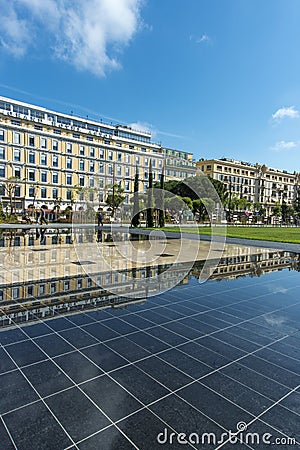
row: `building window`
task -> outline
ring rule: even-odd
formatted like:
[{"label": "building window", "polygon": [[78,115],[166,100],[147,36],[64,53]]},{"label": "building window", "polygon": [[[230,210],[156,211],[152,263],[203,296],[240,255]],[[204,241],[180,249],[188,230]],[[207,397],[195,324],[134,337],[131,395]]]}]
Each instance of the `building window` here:
[{"label": "building window", "polygon": [[104,142],[104,144],[109,145],[111,144],[110,140],[105,139]]},{"label": "building window", "polygon": [[72,144],[70,143],[66,143],[66,149],[67,153],[72,153]]},{"label": "building window", "polygon": [[5,141],[5,130],[1,129],[0,130],[0,141]]},{"label": "building window", "polygon": [[108,160],[113,160],[113,153],[114,152],[110,151],[108,153]]},{"label": "building window", "polygon": [[83,156],[85,155],[85,146],[84,145],[80,145],[79,148],[79,154]]},{"label": "building window", "polygon": [[14,149],[13,154],[14,161],[20,161],[21,157],[21,154],[20,150],[16,149]]},{"label": "building window", "polygon": [[66,179],[66,184],[68,185],[72,185],[72,175],[71,174],[67,174]]},{"label": "building window", "polygon": [[35,146],[35,137],[33,136],[29,136],[29,146]]},{"label": "building window", "polygon": [[52,180],[53,184],[57,184],[58,182],[58,173],[53,173]]},{"label": "building window", "polygon": [[71,200],[72,198],[72,194],[71,190],[67,190],[66,193],[66,198],[67,200]]},{"label": "building window", "polygon": [[128,177],[130,176],[130,169],[127,165],[127,167],[125,167],[125,176]]},{"label": "building window", "polygon": [[42,165],[47,165],[47,155],[43,153],[42,152],[40,159],[41,166]]},{"label": "building window", "polygon": [[129,149],[134,149],[134,145],[129,145]]},{"label": "building window", "polygon": [[52,197],[53,199],[57,199],[58,197],[58,190],[59,189],[56,188],[52,189]]},{"label": "building window", "polygon": [[39,295],[44,295],[45,293],[45,284],[41,284],[40,286],[39,284]]},{"label": "building window", "polygon": [[113,174],[113,168],[112,164],[109,164],[108,167],[108,174],[111,175]]},{"label": "building window", "polygon": [[35,195],[35,188],[32,186],[30,186],[29,189],[29,197],[34,197]]},{"label": "building window", "polygon": [[95,149],[96,148],[92,147],[90,149],[90,157],[94,157],[95,155]]},{"label": "building window", "polygon": [[15,167],[14,172],[14,177],[17,178],[21,178],[21,168],[19,167]]},{"label": "building window", "polygon": [[5,148],[4,147],[0,147],[0,159],[5,159]]},{"label": "building window", "polygon": [[85,165],[83,160],[80,160],[79,165],[79,170],[84,171],[85,169]]},{"label": "building window", "polygon": [[34,164],[35,164],[35,153],[33,152],[29,152],[29,163]]},{"label": "building window", "polygon": [[80,138],[80,134],[78,133],[73,133],[73,137],[79,139]]},{"label": "building window", "polygon": [[104,182],[103,178],[100,178],[99,181],[99,188],[103,188],[104,186]]},{"label": "building window", "polygon": [[140,162],[140,157],[138,156],[136,156],[136,164],[139,164]]},{"label": "building window", "polygon": [[20,144],[21,142],[21,137],[20,133],[14,132],[13,140],[14,144]]},{"label": "building window", "polygon": [[91,177],[89,179],[89,187],[94,187],[94,179],[95,178]]},{"label": "building window", "polygon": [[21,190],[20,186],[16,185],[15,188],[14,193],[15,197],[20,197],[21,195]]},{"label": "building window", "polygon": [[79,184],[80,186],[84,186],[84,176],[79,176]]},{"label": "building window", "polygon": [[70,281],[65,281],[64,284],[64,290],[66,291],[70,289]]},{"label": "building window", "polygon": [[104,173],[104,164],[103,163],[99,163],[99,173]]},{"label": "building window", "polygon": [[121,166],[117,166],[117,176],[121,176],[122,175],[121,170]]},{"label": "building window", "polygon": [[58,167],[58,156],[54,155],[52,157],[52,166],[54,167]]},{"label": "building window", "polygon": [[125,190],[128,191],[130,190],[130,182],[129,181],[125,181]]},{"label": "building window", "polygon": [[33,170],[29,170],[28,175],[29,181],[35,181],[35,171]]},{"label": "building window", "polygon": [[54,128],[53,133],[59,135],[61,134],[61,130],[57,129],[55,129]]},{"label": "building window", "polygon": [[52,143],[52,149],[55,151],[59,150],[58,149],[58,141],[57,140],[53,140]]},{"label": "building window", "polygon": [[45,138],[41,138],[41,148],[46,149],[47,147],[47,139]]},{"label": "building window", "polygon": [[52,284],[51,282],[50,289],[50,293],[52,294],[56,292],[56,284],[54,281]]},{"label": "building window", "polygon": [[66,160],[66,168],[68,169],[72,169],[72,158],[68,157]]},{"label": "building window", "polygon": [[43,187],[41,189],[41,198],[45,199],[46,197],[47,199],[47,188]]},{"label": "building window", "polygon": [[19,298],[19,294],[20,292],[19,288],[13,288],[12,291],[12,298],[14,299]]},{"label": "building window", "polygon": [[104,151],[105,150],[101,149],[99,151],[99,157],[100,159],[104,159]]},{"label": "building window", "polygon": [[95,168],[95,166],[94,162],[90,162],[90,172],[94,172]]},{"label": "building window", "polygon": [[41,182],[47,182],[47,173],[46,171],[42,171],[41,174]]},{"label": "building window", "polygon": [[89,201],[92,202],[94,201],[94,194],[95,193],[91,192],[89,194]]},{"label": "building window", "polygon": [[33,285],[29,285],[28,287],[27,285],[27,295],[29,296],[33,296],[34,289]]},{"label": "building window", "polygon": [[0,177],[5,177],[5,166],[4,165],[0,165]]}]

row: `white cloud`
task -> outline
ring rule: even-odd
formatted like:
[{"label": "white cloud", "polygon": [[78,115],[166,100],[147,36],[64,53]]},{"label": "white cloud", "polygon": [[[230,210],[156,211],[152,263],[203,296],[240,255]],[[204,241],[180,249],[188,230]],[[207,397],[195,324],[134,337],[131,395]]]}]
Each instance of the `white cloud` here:
[{"label": "white cloud", "polygon": [[282,140],[277,142],[276,143],[271,149],[277,152],[283,151],[287,151],[292,149],[298,146],[298,143],[293,141],[286,141]]},{"label": "white cloud", "polygon": [[131,123],[128,125],[133,129],[139,131],[145,132],[147,133],[151,133],[151,134],[153,138],[156,134],[156,131],[152,125],[146,122],[142,122],[138,121],[137,122]]},{"label": "white cloud", "polygon": [[[0,12],[2,25],[0,33],[0,42],[4,48],[15,56],[25,56],[35,41],[35,46],[42,45],[41,42],[47,42],[48,48],[58,58],[70,63],[80,70],[86,70],[103,77],[108,70],[120,68],[119,56],[121,51],[130,41],[141,25],[140,11],[142,0],[10,0],[0,0]],[[45,48],[40,51],[42,55]]]},{"label": "white cloud", "polygon": [[205,33],[204,34],[200,36],[200,37],[196,39],[196,43],[198,44],[203,43],[209,43],[211,42],[211,38]]},{"label": "white cloud", "polygon": [[291,107],[285,107],[279,108],[273,115],[272,113],[272,118],[273,120],[278,122],[282,120],[284,118],[297,118],[299,117],[299,113],[295,108],[294,106],[289,106]]}]

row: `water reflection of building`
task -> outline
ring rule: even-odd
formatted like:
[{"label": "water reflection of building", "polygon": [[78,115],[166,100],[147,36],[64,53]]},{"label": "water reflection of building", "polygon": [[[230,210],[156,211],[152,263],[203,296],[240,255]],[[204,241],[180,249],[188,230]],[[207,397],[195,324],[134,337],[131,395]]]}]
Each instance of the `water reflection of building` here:
[{"label": "water reflection of building", "polygon": [[[300,271],[300,261],[299,256],[291,252],[281,251],[275,250],[271,251],[268,249],[262,249],[261,253],[255,254],[247,254],[222,258],[221,259],[218,265],[210,276],[210,279],[216,280],[233,279],[243,276],[249,276],[258,277],[269,272],[277,271],[288,268],[288,269]],[[202,264],[196,263],[193,268],[192,274],[198,278],[202,268]]]}]

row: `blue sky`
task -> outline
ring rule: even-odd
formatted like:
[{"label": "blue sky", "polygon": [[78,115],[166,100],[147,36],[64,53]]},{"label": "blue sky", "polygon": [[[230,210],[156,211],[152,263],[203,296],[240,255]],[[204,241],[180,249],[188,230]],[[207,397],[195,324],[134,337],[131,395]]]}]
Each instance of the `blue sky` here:
[{"label": "blue sky", "polygon": [[66,112],[96,117],[152,129],[154,140],[168,146],[193,152],[195,158],[226,157],[252,162],[265,163],[271,167],[300,171],[299,153],[300,139],[300,2],[296,0],[58,0],[0,0],[1,29],[0,34],[0,94]]}]

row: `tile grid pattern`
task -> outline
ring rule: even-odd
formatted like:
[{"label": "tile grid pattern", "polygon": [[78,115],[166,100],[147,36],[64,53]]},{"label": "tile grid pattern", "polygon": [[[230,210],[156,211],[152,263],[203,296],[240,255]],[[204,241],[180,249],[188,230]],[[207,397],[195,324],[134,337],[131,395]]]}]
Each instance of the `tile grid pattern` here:
[{"label": "tile grid pattern", "polygon": [[[42,323],[52,331],[51,335],[55,335],[70,346],[70,352],[65,352],[65,355],[72,355],[71,351],[75,350],[76,353],[81,355],[88,362],[101,371],[99,375],[92,377],[86,379],[80,383],[76,383],[61,367],[57,362],[61,355],[50,355],[38,344],[42,337],[31,338],[26,332],[26,327],[20,328],[26,339],[17,343],[10,343],[5,344],[1,347],[10,358],[16,365],[30,385],[37,394],[39,399],[35,402],[44,401],[50,396],[41,397],[28,378],[26,377],[17,360],[12,356],[14,347],[20,345],[29,341],[35,345],[45,357],[45,358],[23,367],[29,367],[36,366],[44,360],[48,360],[57,367],[72,384],[72,387],[50,394],[52,398],[64,394],[66,390],[76,388],[105,416],[110,423],[98,430],[83,438],[76,441],[66,432],[70,439],[70,447],[81,448],[81,443],[85,443],[94,437],[99,433],[99,439],[104,430],[115,427],[132,447],[130,448],[139,448],[129,436],[121,430],[123,428],[117,425],[126,422],[124,418],[134,417],[142,413],[143,410],[151,411],[151,415],[159,419],[163,430],[164,425],[170,429],[180,432],[181,430],[166,421],[155,411],[154,407],[170,397],[175,398],[183,404],[183,402],[203,417],[210,421],[209,423],[217,427],[219,431],[226,430],[226,426],[208,415],[205,412],[202,408],[190,403],[180,391],[186,391],[191,386],[197,385],[209,392],[222,399],[239,411],[244,411],[249,419],[247,424],[253,423],[267,412],[293,394],[299,395],[299,384],[285,386],[284,384],[275,382],[289,391],[284,395],[276,400],[263,396],[268,401],[273,401],[269,407],[264,409],[260,414],[256,414],[243,408],[214,389],[202,383],[200,380],[207,379],[214,374],[233,364],[239,364],[243,359],[247,359],[250,355],[254,355],[263,349],[266,349],[277,343],[284,341],[290,335],[295,334],[298,341],[297,328],[291,325],[290,333],[284,332],[280,332],[276,338],[269,338],[262,333],[268,334],[269,329],[265,326],[258,325],[259,332],[258,336],[268,338],[270,342],[265,345],[259,345],[250,340],[244,339],[246,343],[255,344],[258,348],[250,352],[246,352],[237,346],[227,343],[226,347],[238,350],[243,353],[238,357],[234,356],[226,363],[217,368],[201,362],[209,372],[197,377],[197,372],[194,376],[190,371],[184,371],[185,367],[179,367],[176,363],[166,360],[162,357],[171,352],[178,351],[184,356],[192,361],[199,361],[190,354],[183,351],[180,347],[191,344],[201,347],[200,342],[204,340],[210,336],[248,323],[252,324],[255,318],[266,316],[265,311],[257,315],[258,310],[257,301],[268,298],[268,294],[256,296],[256,308],[251,308],[253,301],[252,295],[250,305],[246,305],[252,317],[247,319],[242,320],[238,315],[239,309],[235,310],[236,315],[225,316],[228,320],[233,318],[241,321],[232,324],[224,320],[223,328],[220,328],[220,318],[218,326],[210,325],[216,329],[210,333],[198,332],[206,322],[198,321],[199,325],[198,329],[185,324],[182,330],[182,321],[197,318],[200,312],[195,309],[200,305],[195,299],[194,289],[188,288],[177,288],[180,297],[184,291],[184,300],[177,300],[178,296],[175,292],[169,293],[162,298],[149,299],[145,307],[140,312],[140,307],[131,307],[130,310],[121,310],[117,312],[117,316],[112,312],[105,311],[104,318],[97,320],[94,316],[101,315],[101,313],[84,313],[80,314],[80,320],[87,320],[88,324],[83,323],[79,325],[74,322],[74,316],[64,317],[61,325],[62,329],[55,330],[51,326],[55,325],[55,320]],[[111,381],[123,391],[135,399],[139,403],[139,407],[136,406],[130,413],[117,419],[111,418],[82,388],[83,384],[88,384],[96,380],[105,378]],[[164,394],[160,393],[158,397],[149,402],[143,402],[140,396],[136,396],[132,389],[128,390],[122,381],[122,374],[118,379],[114,374],[125,370],[129,367],[137,367],[139,372],[144,374],[158,386],[165,390]],[[188,381],[179,385],[176,389],[172,389],[161,382],[145,370],[140,367],[140,364],[152,358],[154,358],[170,367],[176,373],[178,372],[189,379]],[[249,303],[249,299],[241,300],[237,302],[232,302],[232,290],[227,290],[222,292],[221,306],[214,308],[205,309],[205,303],[200,303],[204,309],[200,314],[201,318],[205,319],[209,318],[212,320],[215,316],[209,316],[209,313],[219,312],[227,308],[239,307],[244,303]],[[84,352],[101,345],[101,350],[105,349],[110,351],[111,359],[115,358],[115,354],[120,360],[118,365],[110,370],[105,370],[103,364],[98,364]],[[124,357],[124,354],[118,352],[115,348],[111,346],[114,341],[121,340],[120,346],[125,339],[133,343],[135,347],[147,352],[145,356],[136,360]],[[73,329],[78,330],[94,339],[95,343],[78,349],[63,336],[64,331],[72,330]],[[158,325],[153,320],[145,319],[149,322],[150,326],[146,327],[140,327],[130,324],[130,320],[137,320],[143,318],[143,314],[147,315],[147,312],[151,314],[155,313]],[[282,305],[281,308],[271,309],[268,314],[274,315],[276,312],[285,311],[289,308],[293,308],[299,304],[295,297],[290,305]],[[89,329],[90,325],[102,326],[101,333],[107,332],[111,339],[104,339],[96,335],[94,329]],[[144,345],[140,345],[135,341],[144,336],[151,341],[151,345],[147,350]],[[133,331],[126,333],[119,332],[114,329],[116,325],[122,328],[125,324],[131,326]],[[5,417],[17,410],[17,408],[5,412],[2,416],[2,419],[6,425],[6,430],[10,432],[13,442],[13,429],[11,432],[5,421]],[[160,337],[155,337],[151,334],[155,329],[167,334],[166,340]],[[215,305],[218,291],[211,295],[206,295],[205,300],[211,300]],[[297,378],[298,374],[279,365],[274,365],[280,369],[290,373],[292,377]],[[167,320],[168,312],[175,312],[178,317],[172,320]],[[178,332],[168,329],[166,325],[180,325]],[[272,378],[258,372],[256,370],[250,369],[255,373],[265,377],[271,382]],[[299,413],[291,410],[288,407],[282,406],[293,415],[299,415]],[[170,344],[170,337],[180,341],[175,345]],[[19,407],[19,411],[28,407],[31,403],[29,402]],[[212,348],[211,353],[217,357],[220,353]],[[259,358],[264,364],[268,364],[268,360],[264,358]],[[231,297],[228,302],[224,301],[226,294]],[[50,407],[47,405],[53,417],[57,418]],[[274,351],[275,354],[284,357],[283,353]],[[291,360],[299,363],[299,359],[292,357]],[[272,427],[276,432],[283,435],[276,427]],[[7,375],[12,372],[7,371],[1,375]],[[222,340],[216,339],[216,342],[221,344]],[[45,334],[44,338],[50,337],[50,334]],[[251,390],[260,396],[262,396],[257,391]],[[267,422],[263,422],[268,426],[273,426]],[[188,310],[192,311],[190,315],[187,314]],[[226,375],[229,379],[234,380],[235,379]],[[244,384],[238,382],[239,385],[244,386]],[[61,422],[57,419],[58,423],[62,426]],[[14,448],[19,448],[16,443]],[[264,285],[260,283],[260,289]],[[179,312],[183,308],[185,312]],[[291,349],[296,347],[290,345]],[[192,337],[188,337],[191,332]],[[190,292],[190,296],[186,295]],[[206,346],[210,344],[206,342]]]}]

